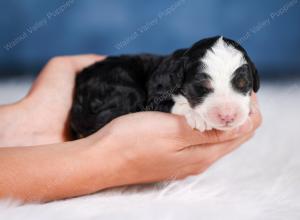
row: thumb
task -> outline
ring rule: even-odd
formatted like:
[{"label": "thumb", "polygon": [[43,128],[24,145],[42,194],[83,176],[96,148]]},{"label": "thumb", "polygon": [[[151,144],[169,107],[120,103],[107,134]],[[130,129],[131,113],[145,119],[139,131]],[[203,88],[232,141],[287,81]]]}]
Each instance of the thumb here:
[{"label": "thumb", "polygon": [[70,95],[73,89],[75,77],[76,77],[76,73],[80,72],[84,68],[96,62],[102,60],[106,57],[92,54],[88,54],[86,55],[64,56],[56,57],[50,60],[47,64],[42,70],[37,78],[33,84],[31,89],[27,95],[32,95],[32,93],[39,91],[39,95],[44,90],[47,94],[51,90],[55,92],[63,90]]}]

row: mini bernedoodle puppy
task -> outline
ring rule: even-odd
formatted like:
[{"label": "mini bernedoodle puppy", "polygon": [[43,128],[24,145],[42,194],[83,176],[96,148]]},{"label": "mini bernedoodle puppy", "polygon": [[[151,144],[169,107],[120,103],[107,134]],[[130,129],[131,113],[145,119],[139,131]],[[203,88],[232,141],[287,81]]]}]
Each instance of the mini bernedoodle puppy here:
[{"label": "mini bernedoodle puppy", "polygon": [[237,42],[223,37],[217,36],[198,41],[192,47],[178,50],[169,55],[164,56],[147,54],[115,56],[107,57],[106,59],[84,69],[77,77],[73,104],[70,116],[70,126],[75,138],[85,137],[97,131],[116,117],[130,113],[142,111],[155,111],[168,112],[184,116],[191,127],[203,131],[212,129],[227,130],[239,126],[245,122],[251,110],[250,103],[250,96],[252,91],[257,92],[259,88],[259,79],[256,68],[244,49]]}]

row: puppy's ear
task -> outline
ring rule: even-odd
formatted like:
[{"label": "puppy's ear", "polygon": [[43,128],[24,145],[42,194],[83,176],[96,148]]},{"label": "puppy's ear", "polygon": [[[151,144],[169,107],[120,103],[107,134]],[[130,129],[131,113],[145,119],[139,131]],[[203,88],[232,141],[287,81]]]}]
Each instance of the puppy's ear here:
[{"label": "puppy's ear", "polygon": [[182,84],[183,78],[184,80],[184,74],[185,66],[187,62],[188,58],[185,54],[186,54],[187,49],[179,49],[174,52],[172,58],[174,59],[169,63],[171,63],[170,68],[171,72],[175,73],[176,79],[174,79],[176,82]]},{"label": "puppy's ear", "polygon": [[171,75],[170,73],[171,80],[172,78],[172,83],[176,85],[177,88],[181,88],[182,85],[185,77],[185,64],[186,60],[185,57],[181,57],[177,59],[170,63],[170,70],[169,68]]},{"label": "puppy's ear", "polygon": [[249,60],[250,70],[252,75],[253,81],[253,91],[256,92],[259,90],[260,86],[260,79],[256,68],[253,62]]}]

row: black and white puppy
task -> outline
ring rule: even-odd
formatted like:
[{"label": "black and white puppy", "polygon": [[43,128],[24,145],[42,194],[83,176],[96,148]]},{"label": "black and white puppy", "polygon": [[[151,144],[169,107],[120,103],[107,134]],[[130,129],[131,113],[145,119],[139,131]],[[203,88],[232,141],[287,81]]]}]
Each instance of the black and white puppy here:
[{"label": "black and white puppy", "polygon": [[146,111],[157,111],[168,112],[185,116],[189,125],[201,131],[213,129],[225,130],[234,128],[244,123],[250,112],[250,97],[252,90],[256,92],[259,88],[259,79],[256,68],[243,48],[235,41],[218,36],[197,41],[191,48],[177,50],[168,56],[161,56],[146,54],[109,57],[83,70],[76,79],[75,95],[70,117],[70,126],[76,138],[85,137],[95,132],[116,117],[133,112]]}]

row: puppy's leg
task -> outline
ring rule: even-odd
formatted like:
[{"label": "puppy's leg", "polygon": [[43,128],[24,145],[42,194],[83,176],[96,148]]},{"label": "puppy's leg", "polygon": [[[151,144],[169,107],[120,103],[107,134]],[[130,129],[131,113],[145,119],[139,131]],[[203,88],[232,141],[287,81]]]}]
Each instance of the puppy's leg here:
[{"label": "puppy's leg", "polygon": [[186,99],[186,98],[180,95],[181,96],[177,96],[173,97],[174,103],[174,105],[171,110],[171,113],[175,114],[182,115],[186,118],[187,122],[191,127],[200,131],[203,132],[206,130],[210,130],[212,128],[208,126],[207,125],[201,116],[190,107],[190,105]]},{"label": "puppy's leg", "polygon": [[209,130],[206,128],[208,128],[205,122],[200,115],[193,110],[189,110],[183,114],[185,117],[187,121],[187,122],[191,127],[196,129],[202,132],[206,131],[204,130]]}]

